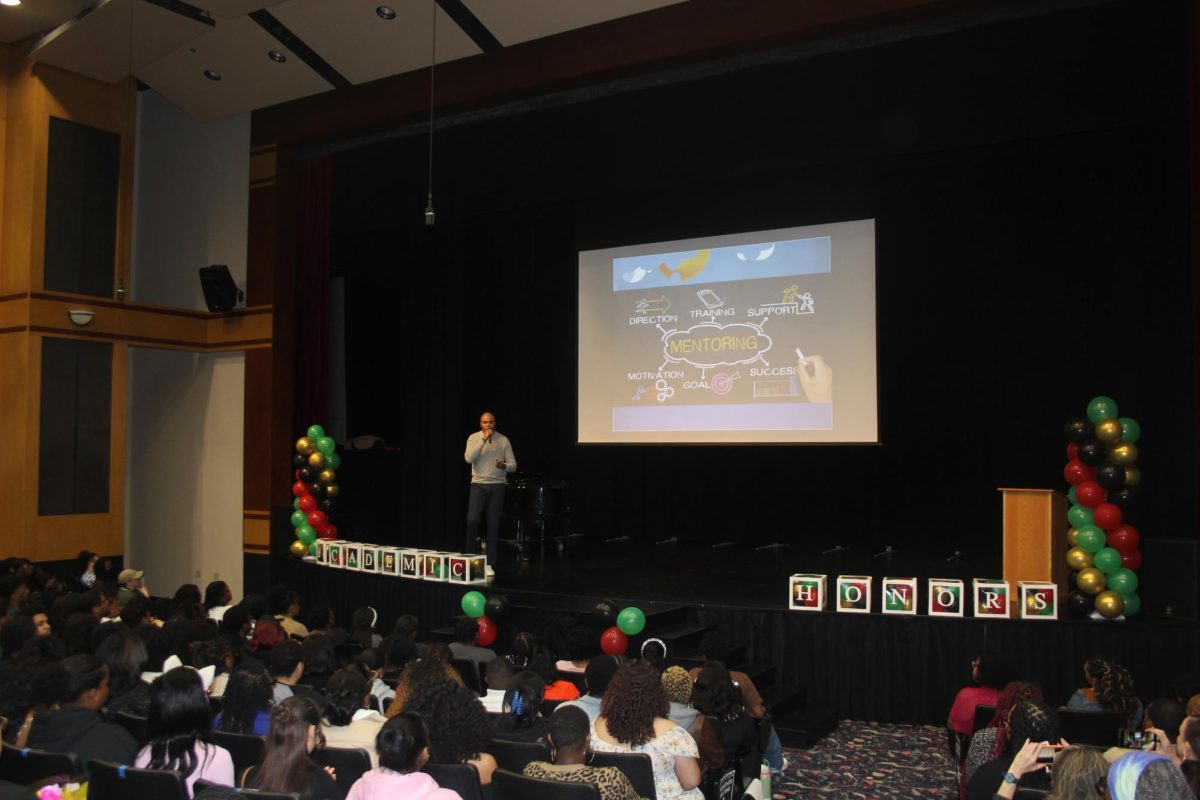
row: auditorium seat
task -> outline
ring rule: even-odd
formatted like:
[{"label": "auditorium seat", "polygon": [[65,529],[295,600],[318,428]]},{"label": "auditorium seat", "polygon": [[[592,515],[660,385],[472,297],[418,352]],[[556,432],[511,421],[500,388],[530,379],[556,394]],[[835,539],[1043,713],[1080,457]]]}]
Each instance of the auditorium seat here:
[{"label": "auditorium seat", "polygon": [[362,775],[371,769],[370,757],[366,750],[359,748],[347,748],[323,747],[312,750],[311,756],[314,762],[321,766],[327,766],[334,769],[338,785],[347,792]]},{"label": "auditorium seat", "polygon": [[624,773],[639,796],[647,800],[656,800],[656,791],[650,755],[643,753],[622,753],[602,751],[594,751],[589,758],[589,765],[595,767],[614,767]]},{"label": "auditorium seat", "polygon": [[17,748],[5,742],[0,751],[0,779],[18,784],[30,784],[48,777],[67,776],[78,776],[84,773],[84,767],[74,753],[58,753],[26,748]]},{"label": "auditorium seat", "polygon": [[263,737],[251,734],[242,734],[216,730],[212,734],[214,743],[226,749],[230,754],[234,765],[235,775],[240,776],[246,769],[257,764],[261,761],[266,742]]},{"label": "auditorium seat", "polygon": [[301,800],[300,793],[272,792],[243,788],[236,789],[201,779],[195,782],[194,789],[194,800],[235,800],[243,797],[255,800]]},{"label": "auditorium seat", "polygon": [[188,800],[187,787],[179,771],[172,770],[141,769],[93,758],[88,763],[89,774],[88,795],[89,800],[127,800],[132,797],[149,798],[156,800]]},{"label": "auditorium seat", "polygon": [[1128,726],[1128,715],[1122,712],[1088,711],[1060,709],[1058,713],[1059,717],[1059,730],[1061,737],[1073,744],[1085,744],[1105,748],[1122,744],[1119,740],[1119,730]]},{"label": "auditorium seat", "polygon": [[517,773],[522,773],[525,766],[534,761],[552,761],[548,747],[542,744],[534,742],[522,742],[493,738],[487,748],[486,752],[490,753],[496,760],[498,767]]},{"label": "auditorium seat", "polygon": [[592,784],[563,782],[529,777],[503,769],[497,769],[493,774],[493,800],[599,800],[600,796],[598,788]]},{"label": "auditorium seat", "polygon": [[427,763],[422,770],[431,776],[438,783],[439,787],[457,792],[463,800],[481,800],[481,786],[477,768],[472,764],[439,764]]}]

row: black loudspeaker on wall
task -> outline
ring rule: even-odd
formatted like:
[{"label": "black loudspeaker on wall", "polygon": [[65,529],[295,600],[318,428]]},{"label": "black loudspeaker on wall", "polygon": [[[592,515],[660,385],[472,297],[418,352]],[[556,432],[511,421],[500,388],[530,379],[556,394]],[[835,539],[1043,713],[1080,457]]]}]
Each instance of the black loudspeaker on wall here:
[{"label": "black loudspeaker on wall", "polygon": [[199,268],[200,280],[207,307],[210,312],[227,312],[232,310],[243,297],[243,293],[237,287],[226,265],[213,265]]},{"label": "black loudspeaker on wall", "polygon": [[1168,618],[1194,622],[1199,620],[1197,566],[1198,542],[1193,540],[1173,539],[1146,539],[1141,542],[1144,565],[1140,575],[1139,592],[1142,602],[1142,613],[1149,618]]}]

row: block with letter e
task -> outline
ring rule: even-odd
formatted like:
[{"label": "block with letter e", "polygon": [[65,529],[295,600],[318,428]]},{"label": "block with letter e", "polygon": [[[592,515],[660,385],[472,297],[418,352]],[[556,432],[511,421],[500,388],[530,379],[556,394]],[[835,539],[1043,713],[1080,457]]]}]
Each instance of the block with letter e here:
[{"label": "block with letter e", "polygon": [[917,578],[894,578],[884,577],[882,587],[882,610],[884,614],[892,614],[913,615],[917,614]]},{"label": "block with letter e", "polygon": [[423,564],[422,553],[415,549],[402,548],[398,551],[399,571],[399,575],[402,577],[418,579],[422,577],[422,570]]},{"label": "block with letter e", "polygon": [[837,577],[837,592],[835,610],[839,613],[871,613],[871,592],[873,580],[872,576],[862,576],[842,575]]},{"label": "block with letter e", "polygon": [[353,570],[357,571],[361,570],[363,545],[360,543],[347,543],[343,546],[344,562],[344,568],[348,570]]},{"label": "block with letter e", "polygon": [[1007,581],[992,579],[973,579],[974,616],[979,617],[1009,618],[1009,585]]},{"label": "block with letter e", "polygon": [[1020,606],[1020,619],[1054,620],[1058,619],[1058,587],[1055,583],[1036,581],[1018,581],[1018,590]]},{"label": "block with letter e", "polygon": [[965,586],[963,580],[931,578],[928,584],[928,615],[933,616],[940,616],[963,617],[965,608],[964,597]]},{"label": "block with letter e", "polygon": [[399,557],[400,550],[397,548],[384,547],[380,549],[379,560],[379,573],[394,577],[399,575],[400,560]]},{"label": "block with letter e", "polygon": [[824,611],[826,603],[827,574],[793,574],[789,580],[789,606],[790,610],[811,611]]}]

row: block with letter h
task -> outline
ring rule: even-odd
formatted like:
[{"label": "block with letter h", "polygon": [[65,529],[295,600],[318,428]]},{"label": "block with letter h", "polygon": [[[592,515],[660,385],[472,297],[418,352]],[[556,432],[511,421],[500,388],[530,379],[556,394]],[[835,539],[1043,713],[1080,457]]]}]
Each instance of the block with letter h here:
[{"label": "block with letter h", "polygon": [[448,578],[449,582],[465,584],[485,583],[486,579],[485,571],[486,561],[484,555],[451,554],[448,560]]},{"label": "block with letter h", "polygon": [[810,611],[824,611],[826,603],[827,574],[795,574],[790,577],[789,584],[789,606],[791,610]]},{"label": "block with letter h", "polygon": [[960,580],[931,578],[928,585],[928,615],[935,616],[964,617],[964,582]]},{"label": "block with letter h", "polygon": [[871,592],[873,580],[872,576],[862,576],[842,575],[837,577],[837,593],[835,610],[839,613],[871,613],[871,605],[872,599]]},{"label": "block with letter h", "polygon": [[1020,619],[1056,620],[1058,616],[1058,586],[1053,583],[1037,581],[1018,581],[1018,589],[1020,605]]},{"label": "block with letter h", "polygon": [[917,611],[917,578],[891,578],[885,577],[883,581],[882,594],[882,609],[884,614],[916,615]]},{"label": "block with letter h", "polygon": [[978,617],[1009,618],[1009,585],[1007,581],[991,579],[973,579],[974,615]]}]

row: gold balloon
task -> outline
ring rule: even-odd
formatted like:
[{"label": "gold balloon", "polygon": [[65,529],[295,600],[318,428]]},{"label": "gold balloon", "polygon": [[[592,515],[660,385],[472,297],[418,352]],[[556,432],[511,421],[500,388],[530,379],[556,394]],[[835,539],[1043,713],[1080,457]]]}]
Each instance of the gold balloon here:
[{"label": "gold balloon", "polygon": [[324,469],[326,463],[326,459],[325,455],[319,452],[312,452],[308,456],[308,463],[311,468],[318,470]]},{"label": "gold balloon", "polygon": [[1124,611],[1125,603],[1123,596],[1117,592],[1113,591],[1103,591],[1096,597],[1095,604],[1096,610],[1103,616],[1110,619],[1118,616]]},{"label": "gold balloon", "polygon": [[1078,546],[1079,529],[1072,527],[1068,530],[1067,537],[1067,543],[1073,548]]},{"label": "gold balloon", "polygon": [[1142,477],[1140,467],[1133,465],[1125,467],[1125,486],[1136,486],[1140,484]]},{"label": "gold balloon", "polygon": [[1095,437],[1100,441],[1106,444],[1113,445],[1119,442],[1123,435],[1123,429],[1121,423],[1116,419],[1109,419],[1101,422],[1095,426]]},{"label": "gold balloon", "polygon": [[306,436],[298,439],[295,444],[296,451],[302,455],[308,455],[312,453],[316,450],[316,442],[312,439]]},{"label": "gold balloon", "polygon": [[1104,573],[1093,567],[1084,569],[1077,575],[1077,585],[1080,591],[1088,594],[1097,595],[1105,589],[1106,577]]},{"label": "gold balloon", "polygon": [[326,484],[330,484],[336,482],[336,473],[333,469],[325,468],[318,473],[318,482]]},{"label": "gold balloon", "polygon": [[1135,444],[1127,443],[1123,443],[1115,446],[1110,449],[1108,455],[1108,460],[1115,464],[1127,466],[1131,466],[1135,464],[1138,458],[1138,451]]},{"label": "gold balloon", "polygon": [[1094,563],[1093,558],[1093,554],[1088,552],[1077,546],[1069,550],[1066,556],[1066,560],[1069,567],[1074,570],[1083,570],[1092,567]]},{"label": "gold balloon", "polygon": [[289,550],[292,555],[296,557],[302,557],[308,554],[308,545],[298,539],[290,545]]},{"label": "gold balloon", "polygon": [[331,483],[326,486],[326,496],[329,498],[334,498],[339,494],[340,490],[339,486],[335,483]]}]

